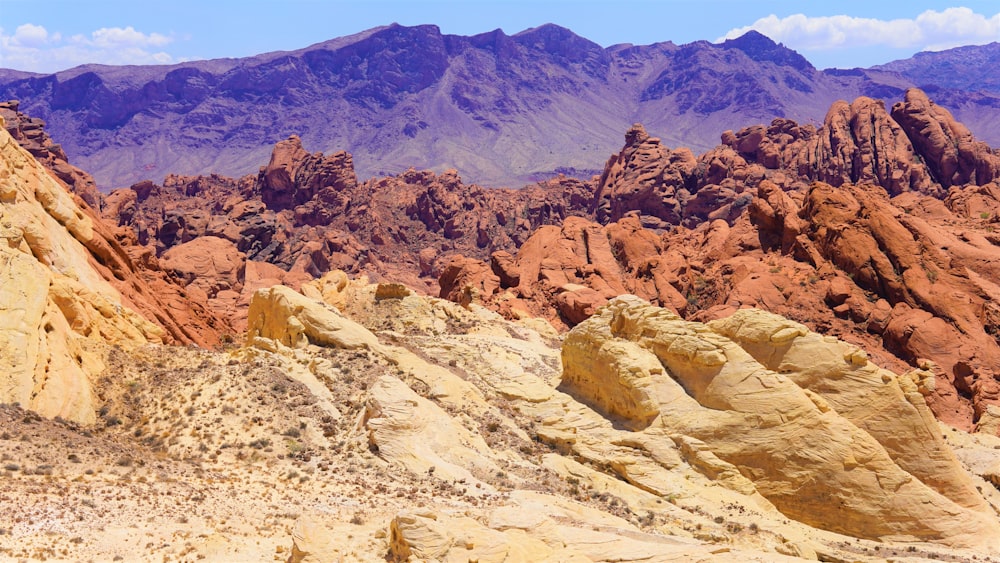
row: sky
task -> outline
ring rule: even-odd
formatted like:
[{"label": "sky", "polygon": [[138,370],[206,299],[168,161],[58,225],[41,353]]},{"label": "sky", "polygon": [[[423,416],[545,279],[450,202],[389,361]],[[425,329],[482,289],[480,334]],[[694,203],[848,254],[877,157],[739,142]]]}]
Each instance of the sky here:
[{"label": "sky", "polygon": [[390,23],[406,25],[434,24],[447,34],[472,35],[500,28],[509,34],[552,22],[604,46],[621,43],[644,44],[666,41],[682,44],[700,40],[717,42],[754,29],[799,52],[818,68],[866,67],[912,56],[915,52],[1000,41],[1000,3],[996,0],[964,0],[957,2],[921,0],[841,0],[837,2],[767,0],[287,0],[0,0],[0,67],[47,73],[89,63],[118,64],[171,64],[197,59],[248,56],[265,52],[295,49]]}]

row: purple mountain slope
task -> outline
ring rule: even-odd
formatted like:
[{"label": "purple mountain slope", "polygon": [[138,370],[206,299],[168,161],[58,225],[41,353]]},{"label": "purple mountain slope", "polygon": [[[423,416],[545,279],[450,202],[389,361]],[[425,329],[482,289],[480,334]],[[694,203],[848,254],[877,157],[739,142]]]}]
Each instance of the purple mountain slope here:
[{"label": "purple mountain slope", "polygon": [[493,186],[515,186],[560,172],[586,177],[596,172],[618,147],[622,131],[638,121],[670,146],[684,145],[700,151],[719,143],[718,132],[785,117],[802,122],[821,121],[833,101],[866,95],[896,102],[906,87],[919,83],[942,101],[983,140],[999,145],[1000,92],[988,89],[978,93],[901,66],[904,61],[869,70],[819,71],[798,54],[756,32],[719,44],[708,43],[601,46],[551,24],[509,35],[500,30],[469,37],[442,34],[436,26],[405,27],[393,24],[293,51],[165,66],[110,67],[91,64],[46,76],[0,70],[0,99],[19,99],[24,112],[43,118],[74,163],[92,172],[103,190],[147,178],[160,179],[165,173],[241,175],[256,170],[275,142],[297,133],[309,150],[328,152],[343,149],[353,153],[360,177],[396,173],[408,168],[457,169],[465,180]]}]

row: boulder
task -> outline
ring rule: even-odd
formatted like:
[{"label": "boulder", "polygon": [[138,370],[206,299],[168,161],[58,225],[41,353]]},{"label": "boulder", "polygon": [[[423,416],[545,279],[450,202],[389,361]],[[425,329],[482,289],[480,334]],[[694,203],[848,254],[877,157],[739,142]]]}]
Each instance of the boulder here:
[{"label": "boulder", "polygon": [[292,348],[303,347],[311,343],[316,345],[347,349],[365,348],[375,350],[382,348],[377,338],[367,329],[320,302],[310,299],[288,287],[279,285],[256,291],[251,301],[248,316],[247,342],[251,343],[258,338],[270,339]]}]

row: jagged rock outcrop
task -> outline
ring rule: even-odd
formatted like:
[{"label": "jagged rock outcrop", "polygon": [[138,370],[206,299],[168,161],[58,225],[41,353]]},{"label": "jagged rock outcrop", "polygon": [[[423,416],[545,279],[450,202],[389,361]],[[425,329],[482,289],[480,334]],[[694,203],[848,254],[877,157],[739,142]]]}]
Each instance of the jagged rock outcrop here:
[{"label": "jagged rock outcrop", "polygon": [[597,195],[595,217],[601,223],[616,221],[630,214],[637,214],[647,228],[663,228],[679,224],[694,225],[702,221],[720,219],[731,221],[741,213],[749,201],[749,196],[741,195],[748,186],[752,187],[764,177],[764,169],[760,166],[751,166],[741,157],[727,147],[720,147],[697,158],[688,148],[670,149],[662,145],[660,138],[650,137],[641,124],[636,124],[625,134],[625,146],[619,154],[610,158],[595,189]]},{"label": "jagged rock outcrop", "polygon": [[296,280],[318,277],[334,269],[400,280],[427,292],[456,252],[483,259],[496,249],[515,250],[539,225],[556,223],[573,214],[585,214],[591,199],[591,187],[580,181],[562,178],[520,190],[491,190],[463,183],[454,170],[440,174],[412,169],[398,176],[358,182],[350,153],[340,152],[328,156],[307,153],[296,136],[276,144],[270,162],[257,175],[236,180],[217,176],[205,177],[167,176],[162,186],[147,181],[112,193],[106,199],[105,216],[117,225],[134,229],[140,242],[152,246],[159,257],[171,248],[206,236],[229,240],[250,260],[275,264]]},{"label": "jagged rock outcrop", "polygon": [[70,164],[67,156],[61,145],[54,142],[46,132],[44,120],[30,117],[19,111],[20,102],[14,101],[0,102],[0,117],[4,122],[4,127],[10,135],[38,161],[49,170],[75,194],[79,195],[89,206],[99,209],[101,196],[93,179],[90,175]]},{"label": "jagged rock outcrop", "polygon": [[305,151],[298,136],[294,135],[276,144],[267,167],[262,168],[257,179],[257,188],[265,205],[275,211],[295,207],[295,215],[300,223],[313,225],[327,223],[330,218],[343,213],[350,201],[343,192],[356,188],[358,184],[351,155],[343,150],[325,157],[322,153],[310,154]]},{"label": "jagged rock outcrop", "polygon": [[[984,185],[996,179],[1000,173],[1000,156],[986,144],[978,140],[945,109],[933,103],[923,91],[912,88],[906,91],[904,100],[895,104],[889,114],[881,100],[861,97],[850,103],[839,101],[833,104],[821,127],[801,126],[787,119],[775,119],[769,127],[755,126],[723,134],[722,144],[735,150],[748,162],[763,166],[771,179],[787,189],[797,181],[821,181],[836,186],[847,183],[880,185],[892,196],[911,191],[942,198],[950,186],[971,184]],[[729,168],[739,169],[744,165],[740,163]]]},{"label": "jagged rock outcrop", "polygon": [[892,117],[904,129],[930,169],[932,177],[944,188],[959,185],[971,184],[982,185],[1000,178],[1000,155],[985,143],[976,139],[966,126],[956,121],[948,110],[933,103],[923,91],[914,88],[907,90],[903,101],[892,106]]},{"label": "jagged rock outcrop", "polygon": [[[906,537],[949,542],[995,550],[1000,524],[963,475],[959,464],[935,435],[934,423],[911,382],[871,365],[862,351],[837,341],[829,342],[796,324],[750,312],[708,325],[686,322],[665,309],[653,307],[633,296],[617,297],[569,333],[563,348],[563,389],[614,419],[671,436],[689,436],[702,441],[715,456],[737,467],[782,513],[811,525],[863,537]],[[892,417],[875,409],[868,396],[872,394],[887,406],[897,406]],[[865,381],[868,391],[836,384],[844,377]],[[773,372],[726,335],[734,336],[758,357],[786,373]],[[929,439],[903,446],[897,442],[910,439],[915,428]],[[807,364],[793,358],[811,357]]]},{"label": "jagged rock outcrop", "polygon": [[570,217],[560,226],[540,226],[520,248],[516,258],[503,251],[494,252],[489,266],[482,262],[464,257],[457,258],[450,263],[440,278],[441,296],[460,303],[489,303],[500,308],[507,316],[544,316],[559,326],[573,326],[590,316],[596,308],[612,297],[626,292],[625,275],[615,257],[614,239],[609,238],[609,231],[600,225],[582,218]]},{"label": "jagged rock outcrop", "polygon": [[821,181],[837,186],[847,183],[866,183],[880,185],[893,196],[907,190],[936,195],[942,194],[940,186],[934,185],[926,167],[921,163],[913,146],[903,129],[886,113],[883,101],[862,97],[850,103],[839,101],[833,104],[820,128],[809,125],[801,126],[787,119],[776,119],[769,127],[755,126],[735,132],[723,133],[722,142],[748,160],[770,171],[783,171],[784,175],[775,179],[773,172],[767,174],[788,189],[795,181]]},{"label": "jagged rock outcrop", "polygon": [[987,145],[978,141],[946,111],[932,104],[924,93],[913,88],[889,115],[882,101],[862,96],[849,103],[839,100],[830,107],[822,126],[801,125],[789,119],[777,118],[768,126],[759,125],[723,133],[721,145],[696,158],[688,149],[670,150],[636,123],[627,133],[623,150],[608,161],[597,186],[596,220],[603,223],[615,221],[631,213],[639,213],[645,227],[658,228],[681,224],[691,227],[705,221],[723,219],[731,224],[748,205],[755,189],[765,178],[787,189],[804,187],[804,182],[819,181],[838,186],[845,184],[872,184],[881,186],[891,195],[912,191],[941,198],[951,185],[986,184],[997,177],[998,158]]}]

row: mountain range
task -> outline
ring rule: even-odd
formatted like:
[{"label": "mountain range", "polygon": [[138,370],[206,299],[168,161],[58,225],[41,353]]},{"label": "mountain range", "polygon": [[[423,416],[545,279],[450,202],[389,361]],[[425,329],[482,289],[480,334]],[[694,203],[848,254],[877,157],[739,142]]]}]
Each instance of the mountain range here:
[{"label": "mountain range", "polygon": [[865,96],[896,102],[908,87],[920,86],[989,144],[1000,144],[1000,86],[990,74],[979,72],[1000,56],[1000,43],[926,54],[868,69],[817,70],[804,57],[756,32],[717,44],[708,43],[601,46],[551,23],[509,36],[500,30],[468,37],[442,34],[435,25],[408,27],[393,24],[288,52],[275,52],[247,58],[197,61],[168,66],[83,66],[45,76],[0,69],[0,99],[19,99],[23,111],[42,120],[76,164],[91,172],[102,191],[147,179],[159,180],[168,173],[241,175],[255,171],[276,142],[296,133],[310,151],[349,150],[361,178],[399,173],[411,167],[440,171],[455,168],[465,180],[489,186],[516,186],[561,174],[585,179],[600,172],[606,158],[619,148],[621,132],[637,121],[670,146],[687,146],[698,152],[719,144],[719,132],[783,118],[819,124],[834,101]]}]

